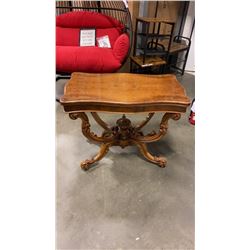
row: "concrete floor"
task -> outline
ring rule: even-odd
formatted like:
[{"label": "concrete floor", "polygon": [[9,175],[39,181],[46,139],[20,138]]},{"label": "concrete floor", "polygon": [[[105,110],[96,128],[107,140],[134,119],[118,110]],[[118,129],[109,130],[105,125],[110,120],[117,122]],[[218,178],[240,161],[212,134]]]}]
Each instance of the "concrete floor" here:
[{"label": "concrete floor", "polygon": [[[98,146],[89,142],[82,136],[80,128],[81,120],[71,120],[68,115],[64,113],[60,104],[56,103],[56,115],[57,119],[56,126],[56,171],[57,207],[56,213],[57,243],[57,249],[150,249],[181,250],[194,249],[194,127],[188,123],[189,110],[177,121],[170,120],[168,134],[158,142],[149,144],[149,149],[152,153],[164,156],[168,159],[167,167],[162,169],[155,165],[144,160],[134,146],[123,149],[114,146],[102,161],[96,164],[94,168],[86,172],[80,169],[79,165],[81,160],[89,158],[98,151]],[[185,88],[188,95],[192,100],[195,94],[194,75],[187,74],[178,78]],[[110,114],[101,115],[110,124],[121,116]],[[160,119],[162,114],[157,114],[148,125],[149,130],[157,127],[156,119]],[[146,115],[129,115],[134,121],[138,121]],[[95,132],[100,131],[96,125],[92,127]]]}]

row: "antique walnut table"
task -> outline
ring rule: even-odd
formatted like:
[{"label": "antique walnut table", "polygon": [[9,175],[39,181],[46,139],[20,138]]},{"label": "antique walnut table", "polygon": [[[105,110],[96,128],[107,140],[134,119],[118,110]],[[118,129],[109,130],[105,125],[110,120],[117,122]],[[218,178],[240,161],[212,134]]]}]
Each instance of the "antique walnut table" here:
[{"label": "antique walnut table", "polygon": [[[74,120],[80,118],[82,122],[82,133],[90,140],[100,144],[100,151],[92,159],[81,162],[81,168],[87,170],[94,163],[103,158],[111,146],[119,146],[123,148],[132,145],[136,145],[144,157],[151,162],[156,164],[161,167],[165,167],[166,159],[152,155],[147,148],[146,143],[157,141],[166,134],[168,127],[168,121],[170,118],[176,120],[180,119],[181,113],[185,113],[190,101],[186,95],[184,89],[177,80],[174,75],[150,75],[123,73],[101,74],[73,73],[71,78],[65,86],[64,93],[59,102],[63,105],[65,112],[69,113],[70,118]],[[142,129],[151,119],[155,112],[164,112],[160,124],[159,131],[144,135]],[[116,125],[110,126],[101,119],[97,112],[104,112],[121,113],[122,117],[116,121]],[[146,119],[139,124],[133,126],[130,120],[126,117],[125,113],[138,113],[143,112],[148,113]],[[90,130],[91,126],[86,112],[90,112],[97,123],[104,129],[102,135],[97,135]]]}]

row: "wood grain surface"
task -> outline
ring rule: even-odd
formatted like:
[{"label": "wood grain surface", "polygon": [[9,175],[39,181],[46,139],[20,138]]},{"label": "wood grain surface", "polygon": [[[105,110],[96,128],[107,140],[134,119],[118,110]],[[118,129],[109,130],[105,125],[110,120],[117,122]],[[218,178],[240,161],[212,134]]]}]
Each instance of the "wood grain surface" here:
[{"label": "wood grain surface", "polygon": [[124,73],[99,74],[77,73],[78,72],[72,74],[71,78],[66,85],[64,91],[64,96],[61,97],[60,101],[66,112],[83,111],[94,111],[125,112],[131,113],[142,112],[154,112],[158,111],[173,112],[185,112],[187,107],[190,103],[189,99],[186,95],[185,91],[174,75],[148,75]]}]

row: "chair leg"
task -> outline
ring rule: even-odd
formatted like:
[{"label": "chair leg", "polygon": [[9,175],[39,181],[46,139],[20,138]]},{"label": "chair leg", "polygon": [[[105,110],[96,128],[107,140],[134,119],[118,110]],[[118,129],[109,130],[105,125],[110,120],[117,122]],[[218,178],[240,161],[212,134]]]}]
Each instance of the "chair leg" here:
[{"label": "chair leg", "polygon": [[185,59],[182,69],[182,76],[184,74],[187,61],[190,47],[189,47],[187,51],[186,50]]}]

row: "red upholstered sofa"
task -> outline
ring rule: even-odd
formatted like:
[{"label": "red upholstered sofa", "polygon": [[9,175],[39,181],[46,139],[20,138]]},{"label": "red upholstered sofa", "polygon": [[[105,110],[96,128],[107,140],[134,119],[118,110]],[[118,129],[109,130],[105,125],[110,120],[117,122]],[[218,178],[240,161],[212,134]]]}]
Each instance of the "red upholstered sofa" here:
[{"label": "red upholstered sofa", "polygon": [[[60,73],[84,72],[93,73],[108,73],[117,71],[122,65],[128,54],[130,44],[128,35],[124,31],[124,26],[117,20],[109,16],[97,12],[79,11],[74,11],[56,16],[56,71]],[[111,48],[101,48],[97,46],[79,47],[80,35],[80,28],[96,28],[96,38],[106,35],[108,35],[110,40]]]}]

